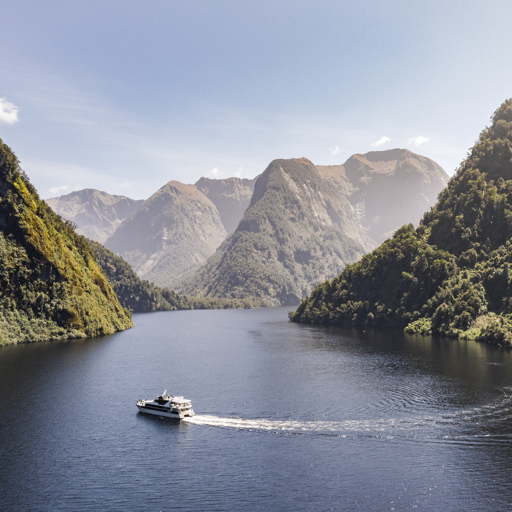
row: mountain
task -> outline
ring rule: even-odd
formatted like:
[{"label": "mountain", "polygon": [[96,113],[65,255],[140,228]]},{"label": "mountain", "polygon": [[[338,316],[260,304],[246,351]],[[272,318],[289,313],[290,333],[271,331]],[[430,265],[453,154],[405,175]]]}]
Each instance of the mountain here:
[{"label": "mountain", "polygon": [[391,236],[401,226],[408,223],[418,224],[426,210],[434,204],[438,195],[448,182],[448,174],[434,161],[405,149],[394,149],[352,155],[342,166],[316,166],[321,176],[346,197],[357,213],[358,220],[367,233],[376,243],[380,243]]},{"label": "mountain", "polygon": [[426,213],[417,229],[410,224],[399,229],[394,236],[356,264],[348,266],[340,276],[319,285],[290,316],[291,321],[360,326],[387,326],[405,329],[408,333],[433,334],[475,339],[501,345],[512,345],[512,100],[508,100],[493,114],[491,126],[483,130],[478,140],[439,197],[437,204]]},{"label": "mountain", "polygon": [[222,222],[227,233],[232,232],[238,225],[250,203],[257,177],[251,180],[247,179],[242,179],[234,177],[225,179],[211,179],[203,177],[195,183],[196,188],[205,194],[217,208]]},{"label": "mountain", "polygon": [[46,200],[47,204],[60,216],[75,223],[77,232],[93,240],[104,243],[122,221],[134,212],[143,204],[144,200],[136,200],[123,196],[112,195],[95,189],[86,189]]},{"label": "mountain", "polygon": [[122,308],[84,237],[77,235],[69,222],[65,222],[40,198],[24,172],[20,170],[18,159],[7,145],[0,138],[0,344],[6,344],[103,335],[126,329],[133,326],[129,312]]},{"label": "mountain", "polygon": [[182,283],[182,291],[208,297],[227,297],[234,298],[257,297],[275,304],[288,304],[296,302],[318,282],[335,275],[347,264],[355,261],[374,246],[359,224],[350,205],[319,174],[316,168],[308,159],[274,160],[256,182],[253,196],[249,206],[237,228],[196,275]]},{"label": "mountain", "polygon": [[130,264],[97,242],[89,240],[89,244],[115,293],[123,307],[133,312],[145,312],[193,309],[193,304],[187,297],[179,295],[172,290],[162,289],[146,281],[141,280],[132,268]]},{"label": "mountain", "polygon": [[133,312],[145,312],[202,309],[228,309],[261,307],[267,305],[264,301],[225,299],[217,299],[197,297],[189,297],[178,294],[172,290],[161,288],[145,280],[140,279],[128,263],[108,249],[96,242],[88,240],[90,246],[96,256],[98,263],[104,271],[107,278],[122,306]]},{"label": "mountain", "polygon": [[154,283],[159,286],[172,288],[177,281],[189,275],[203,264],[227,236],[216,207],[205,195],[192,185],[185,185],[176,181],[170,181],[148,199],[133,213],[121,223],[115,231],[106,241],[104,245],[129,262],[140,277]]}]

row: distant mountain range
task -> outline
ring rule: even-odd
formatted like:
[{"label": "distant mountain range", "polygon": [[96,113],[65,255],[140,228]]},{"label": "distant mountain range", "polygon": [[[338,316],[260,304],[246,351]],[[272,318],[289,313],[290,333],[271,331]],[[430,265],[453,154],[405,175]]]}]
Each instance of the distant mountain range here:
[{"label": "distant mountain range", "polygon": [[352,263],[375,247],[376,243],[404,223],[419,220],[418,205],[428,207],[446,183],[447,174],[433,161],[406,150],[392,150],[352,156],[343,166],[315,166],[306,159],[277,160],[272,162],[256,183],[254,194],[248,209],[235,231],[208,261],[206,265],[190,279],[183,282],[180,288],[183,292],[214,297],[243,298],[247,296],[256,296],[270,300],[276,304],[296,304],[315,284],[338,274],[347,264]]},{"label": "distant mountain range", "polygon": [[341,196],[321,178],[314,165],[306,159],[274,160],[259,178],[249,207],[235,231],[201,270],[189,281],[183,284],[182,289],[187,293],[217,297],[243,298],[253,296],[270,299],[275,304],[294,304],[317,283],[340,272],[346,264],[355,261],[374,246],[357,222],[353,210]]},{"label": "distant mountain range", "polygon": [[84,191],[49,200],[57,213],[74,221],[82,232],[99,241],[102,235],[104,245],[128,261],[140,277],[163,287],[176,287],[181,291],[205,296],[243,299],[254,297],[274,304],[295,302],[318,282],[334,276],[348,263],[354,262],[405,223],[418,222],[423,212],[431,206],[447,181],[447,174],[432,160],[402,149],[354,155],[341,166],[316,166],[306,159],[275,160],[262,175],[252,180],[233,178],[218,180],[202,178],[193,186],[171,181],[143,203],[97,191]]},{"label": "distant mountain range", "polygon": [[216,207],[205,195],[192,185],[185,185],[172,180],[154,194],[135,212],[123,221],[116,230],[107,240],[104,245],[129,262],[140,276],[160,286],[172,287],[179,281],[199,268],[223,241],[227,234]]},{"label": "distant mountain range", "polygon": [[219,179],[211,179],[203,177],[195,183],[197,189],[206,195],[216,207],[222,222],[227,233],[232,232],[238,225],[250,203],[253,194],[255,183],[258,177],[253,178],[252,180],[235,178]]},{"label": "distant mountain range", "polygon": [[139,276],[159,286],[171,288],[200,268],[215,251],[225,238],[239,223],[251,199],[256,179],[248,180],[235,177],[221,180],[202,178],[194,185],[187,185],[174,181],[168,183],[146,200],[135,200],[120,196],[114,196],[97,190],[87,189],[47,200],[54,211],[77,225],[77,232],[103,244],[131,264]]},{"label": "distant mountain range", "polygon": [[370,238],[379,244],[391,235],[401,226],[408,223],[418,224],[423,215],[435,202],[439,193],[446,185],[448,177],[445,171],[432,160],[404,149],[394,149],[386,151],[375,151],[364,154],[354,154],[342,166],[317,166],[320,175],[336,187],[340,194],[345,195],[355,210],[358,220]]},{"label": "distant mountain range", "polygon": [[47,199],[47,203],[53,210],[64,218],[71,221],[77,225],[77,232],[97,242],[104,243],[114,232],[123,220],[138,209],[145,200],[134,200],[124,196],[111,195],[107,193],[92,189],[85,189],[58,197]]}]

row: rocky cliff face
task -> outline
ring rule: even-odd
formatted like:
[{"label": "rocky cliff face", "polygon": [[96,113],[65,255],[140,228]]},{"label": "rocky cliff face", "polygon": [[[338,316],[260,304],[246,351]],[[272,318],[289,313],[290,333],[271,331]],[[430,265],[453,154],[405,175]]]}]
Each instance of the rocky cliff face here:
[{"label": "rocky cliff face", "polygon": [[186,185],[172,180],[153,195],[135,212],[121,223],[112,236],[107,239],[105,246],[122,257],[131,264],[139,276],[163,287],[173,287],[177,281],[187,276],[202,265],[223,241],[226,236],[226,231],[221,221],[216,207],[206,196],[192,185]]},{"label": "rocky cliff face", "polygon": [[216,206],[223,224],[227,233],[232,232],[238,225],[250,203],[257,177],[251,180],[247,179],[242,179],[234,177],[225,179],[220,179],[216,180],[203,177],[195,183],[197,189],[204,193],[212,202]]},{"label": "rocky cliff face", "polygon": [[207,296],[241,298],[252,296],[267,299],[276,304],[290,304],[296,302],[317,283],[335,275],[348,263],[355,261],[374,245],[358,224],[352,207],[331,187],[320,176],[314,165],[307,159],[274,160],[257,181],[249,207],[234,233],[227,239],[203,269],[182,286],[187,292]]},{"label": "rocky cliff face", "polygon": [[53,210],[62,217],[75,223],[77,227],[77,232],[97,242],[104,243],[120,224],[126,218],[134,212],[143,204],[144,200],[136,200],[123,196],[112,195],[95,189],[85,189],[62,196],[51,198],[46,201]]},{"label": "rocky cliff face", "polygon": [[0,140],[0,344],[19,343],[102,335],[125,329],[133,326],[129,312],[122,308],[84,238],[77,235],[70,224],[66,223],[41,200],[25,174],[20,170],[18,161],[8,146]]},{"label": "rocky cliff face", "polygon": [[424,213],[435,203],[437,196],[446,185],[449,178],[444,170],[432,160],[404,149],[395,149],[386,151],[376,151],[365,154],[352,155],[342,166],[317,166],[321,176],[337,188],[338,192],[348,200],[353,207],[361,225],[376,243],[380,243],[391,236],[396,229],[405,224],[412,223],[417,225]]}]

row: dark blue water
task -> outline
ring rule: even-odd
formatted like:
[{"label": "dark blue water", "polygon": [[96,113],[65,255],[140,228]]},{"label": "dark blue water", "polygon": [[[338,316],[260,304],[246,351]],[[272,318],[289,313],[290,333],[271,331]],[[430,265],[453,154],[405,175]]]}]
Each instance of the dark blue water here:
[{"label": "dark blue water", "polygon": [[[407,336],[398,332],[379,333],[300,326],[286,321],[287,308],[243,311],[191,311],[135,315],[135,329],[111,336],[89,340],[6,347],[0,349],[0,510],[37,511],[304,510],[509,510],[512,506],[512,353],[475,343]],[[154,397],[165,389],[191,399],[197,416],[191,421],[179,422],[141,415],[134,406],[137,399]]]}]

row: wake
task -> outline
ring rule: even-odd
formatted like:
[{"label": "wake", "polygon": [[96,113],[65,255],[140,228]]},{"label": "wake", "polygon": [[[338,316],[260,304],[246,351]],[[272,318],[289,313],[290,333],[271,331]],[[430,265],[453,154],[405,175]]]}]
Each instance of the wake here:
[{"label": "wake", "polygon": [[374,433],[388,433],[426,427],[432,420],[424,417],[420,422],[416,419],[389,419],[367,420],[325,421],[306,421],[262,419],[247,419],[232,417],[222,417],[210,415],[197,415],[191,418],[187,418],[184,420],[197,425],[233,429],[277,433],[312,434],[318,434],[342,436],[355,432]]},{"label": "wake", "polygon": [[191,424],[236,430],[282,434],[292,434],[319,435],[343,437],[362,435],[368,437],[386,438],[390,439],[396,437],[441,439],[455,441],[464,439],[473,441],[477,438],[512,439],[512,389],[506,387],[503,394],[491,403],[471,408],[448,411],[433,415],[370,419],[333,421],[317,420],[270,419],[266,418],[248,419],[237,417],[225,417],[213,415],[199,415],[183,420]]}]

